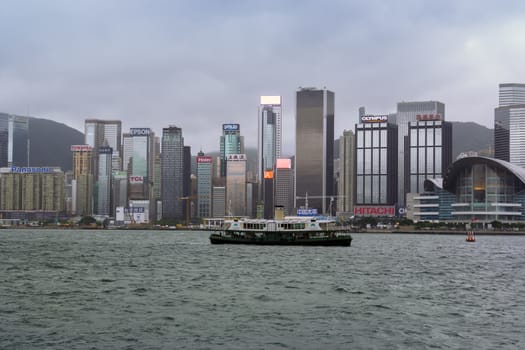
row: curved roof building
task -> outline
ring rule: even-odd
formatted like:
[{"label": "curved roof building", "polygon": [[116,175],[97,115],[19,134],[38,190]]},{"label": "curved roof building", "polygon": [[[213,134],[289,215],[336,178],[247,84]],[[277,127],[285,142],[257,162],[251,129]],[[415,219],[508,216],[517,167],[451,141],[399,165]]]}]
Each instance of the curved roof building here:
[{"label": "curved roof building", "polygon": [[[429,179],[425,181],[425,193],[415,199],[420,201],[414,204],[415,209],[423,208],[414,214],[422,220],[436,219],[443,220],[468,221],[482,221],[489,222],[495,220],[507,222],[525,220],[524,210],[525,206],[525,169],[505,161],[498,159],[477,156],[462,158],[454,162],[448,169],[442,182],[438,179]],[[423,209],[433,207],[434,218],[428,216],[432,212]]]}]

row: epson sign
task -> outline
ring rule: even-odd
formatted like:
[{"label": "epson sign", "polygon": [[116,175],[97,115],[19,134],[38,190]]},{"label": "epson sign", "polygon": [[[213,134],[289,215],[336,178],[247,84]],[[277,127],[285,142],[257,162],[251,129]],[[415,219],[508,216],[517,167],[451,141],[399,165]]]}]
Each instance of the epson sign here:
[{"label": "epson sign", "polygon": [[372,123],[387,122],[388,120],[388,115],[365,115],[360,118],[362,123]]},{"label": "epson sign", "polygon": [[239,130],[240,126],[239,124],[223,124],[223,130],[226,131],[235,131]]},{"label": "epson sign", "polygon": [[150,135],[151,130],[148,128],[131,128],[130,131],[130,135],[133,136],[146,136]]}]

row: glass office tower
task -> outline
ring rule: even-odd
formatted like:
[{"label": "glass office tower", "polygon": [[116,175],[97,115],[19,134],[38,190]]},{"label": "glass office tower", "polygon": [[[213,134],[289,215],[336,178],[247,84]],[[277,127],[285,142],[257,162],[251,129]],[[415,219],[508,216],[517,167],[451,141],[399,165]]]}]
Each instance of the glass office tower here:
[{"label": "glass office tower", "polygon": [[356,124],[355,139],[356,137],[356,154],[355,163],[356,165],[355,190],[354,204],[371,204],[392,205],[397,203],[397,162],[398,158],[397,145],[397,125],[388,123],[388,115],[365,115],[360,117],[362,123]]},{"label": "glass office tower", "polygon": [[405,151],[406,174],[404,187],[405,191],[404,196],[408,193],[419,193],[424,192],[424,183],[425,179],[442,178],[452,161],[452,124],[442,121],[440,115],[417,115],[418,121],[409,123],[409,132],[408,145],[409,149]]},{"label": "glass office tower", "polygon": [[244,138],[240,134],[240,124],[223,124],[222,126],[223,134],[220,138],[220,173],[221,177],[226,177],[226,164],[228,155],[233,154],[244,154]]},{"label": "glass office tower", "polygon": [[30,165],[29,162],[29,119],[25,117],[11,115],[3,113],[0,113],[0,167],[15,166],[22,166],[26,167]]},{"label": "glass office tower", "polygon": [[419,101],[415,102],[399,102],[397,105],[397,112],[395,116],[395,123],[398,127],[398,141],[397,149],[399,153],[397,173],[398,178],[397,191],[397,201],[400,206],[405,206],[405,194],[407,191],[405,188],[405,171],[406,167],[405,160],[407,156],[405,153],[405,146],[406,138],[408,138],[409,126],[409,122],[417,122],[417,115],[440,115],[441,120],[445,120],[445,106],[443,103],[436,101]]},{"label": "glass office tower", "polygon": [[131,146],[131,150],[132,150],[128,168],[129,179],[128,184],[129,188],[128,193],[129,200],[150,200],[150,182],[152,181],[153,167],[153,158],[154,140],[155,136],[150,128],[131,128],[129,134],[132,139]]},{"label": "glass office tower", "polygon": [[258,124],[258,162],[257,177],[259,184],[259,197],[264,204],[264,218],[273,218],[274,206],[274,181],[273,176],[275,169],[276,159],[281,156],[282,144],[282,119],[281,96],[261,96],[260,100]]},{"label": "glass office tower", "polygon": [[305,202],[304,197],[308,197],[308,206],[313,209],[317,209],[319,213],[326,213],[329,207],[330,198],[334,193],[333,147],[334,143],[334,93],[326,89],[302,88],[296,92],[296,127],[295,192],[296,197],[295,207],[302,206]]},{"label": "glass office tower", "polygon": [[211,217],[212,211],[212,157],[204,155],[201,151],[197,157],[196,156],[197,167],[196,171],[197,175],[197,216],[205,218]]},{"label": "glass office tower", "polygon": [[97,209],[96,214],[110,216],[112,215],[112,176],[112,161],[113,149],[107,146],[103,146],[98,148],[98,161],[99,165],[98,174],[99,174],[98,183]]},{"label": "glass office tower", "polygon": [[163,128],[162,141],[161,166],[161,185],[162,191],[161,195],[162,205],[162,217],[166,219],[180,219],[184,217],[183,209],[185,202],[182,198],[183,196],[183,178],[184,156],[184,140],[182,136],[182,129],[175,126],[171,126],[167,128]]}]

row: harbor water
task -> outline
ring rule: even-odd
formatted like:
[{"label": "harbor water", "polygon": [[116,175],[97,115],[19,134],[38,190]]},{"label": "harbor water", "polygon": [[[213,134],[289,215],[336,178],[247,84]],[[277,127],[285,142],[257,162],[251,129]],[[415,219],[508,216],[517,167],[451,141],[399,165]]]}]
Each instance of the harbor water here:
[{"label": "harbor water", "polygon": [[525,236],[479,236],[476,243],[467,243],[463,235],[355,234],[351,247],[283,247],[210,245],[207,232],[155,231],[31,230],[0,230],[0,349],[451,349],[524,349],[525,342]]}]

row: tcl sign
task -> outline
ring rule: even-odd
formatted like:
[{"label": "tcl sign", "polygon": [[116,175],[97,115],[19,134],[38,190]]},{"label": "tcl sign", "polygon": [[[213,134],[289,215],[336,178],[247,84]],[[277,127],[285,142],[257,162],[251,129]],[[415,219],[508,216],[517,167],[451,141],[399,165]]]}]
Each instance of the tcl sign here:
[{"label": "tcl sign", "polygon": [[395,206],[358,206],[354,207],[354,216],[395,216],[396,214]]},{"label": "tcl sign", "polygon": [[142,184],[144,181],[144,177],[142,176],[130,176],[129,179],[129,183],[132,184]]}]

